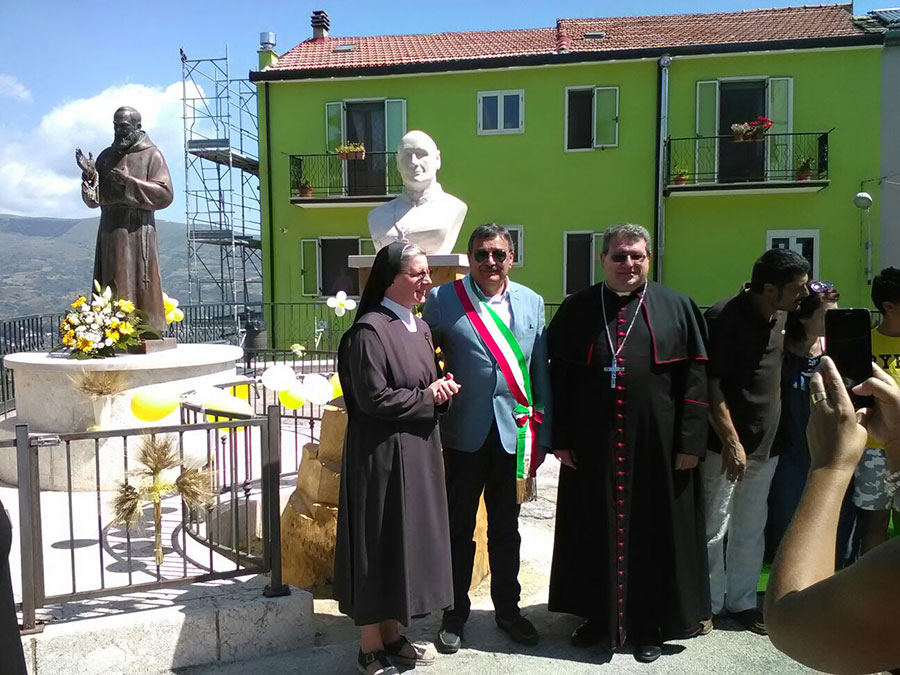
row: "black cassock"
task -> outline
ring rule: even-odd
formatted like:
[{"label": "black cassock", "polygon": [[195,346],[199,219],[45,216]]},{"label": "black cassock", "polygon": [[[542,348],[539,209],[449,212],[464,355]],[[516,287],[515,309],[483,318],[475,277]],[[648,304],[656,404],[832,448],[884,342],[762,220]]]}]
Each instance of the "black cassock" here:
[{"label": "black cassock", "polygon": [[[659,630],[663,639],[686,636],[710,615],[701,470],[674,471],[675,453],[705,455],[708,420],[705,337],[703,320],[691,299],[650,281],[640,311],[629,332],[642,293],[621,297],[599,284],[567,298],[548,327],[554,414],[554,449],[572,449],[578,469],[561,466],[548,609],[596,619],[607,627],[609,648],[621,645],[628,638],[652,637]],[[611,352],[604,325],[617,348],[626,340],[617,360],[616,384],[611,388]],[[601,313],[601,293],[606,304],[606,318]]]},{"label": "black cassock", "polygon": [[334,591],[341,612],[351,616],[358,626],[394,619],[407,626],[411,618],[449,607],[453,602],[448,513],[444,473],[437,422],[438,412],[426,387],[439,377],[429,326],[416,318],[417,332],[411,334],[394,314],[381,307],[359,318],[341,340],[338,367],[349,418],[343,456],[336,541]]}]

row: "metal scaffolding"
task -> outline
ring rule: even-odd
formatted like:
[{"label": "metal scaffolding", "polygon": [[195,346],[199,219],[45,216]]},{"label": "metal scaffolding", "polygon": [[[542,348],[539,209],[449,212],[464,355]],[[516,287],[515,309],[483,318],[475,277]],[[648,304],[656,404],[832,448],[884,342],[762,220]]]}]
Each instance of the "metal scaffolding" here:
[{"label": "metal scaffolding", "polygon": [[182,49],[186,213],[189,266],[189,302],[194,303],[229,303],[234,305],[234,318],[237,330],[242,305],[260,301],[262,294],[262,262],[260,238],[260,206],[258,140],[258,120],[255,87],[247,80],[230,78],[227,48],[223,58],[189,59]]}]

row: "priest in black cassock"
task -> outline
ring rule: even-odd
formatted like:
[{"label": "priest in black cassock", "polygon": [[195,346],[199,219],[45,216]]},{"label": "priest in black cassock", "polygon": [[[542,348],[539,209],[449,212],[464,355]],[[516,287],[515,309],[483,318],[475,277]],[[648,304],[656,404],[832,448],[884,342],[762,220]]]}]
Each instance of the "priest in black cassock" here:
[{"label": "priest in black cassock", "polygon": [[552,320],[548,332],[555,423],[553,429],[554,452],[561,462],[548,609],[577,615],[587,619],[572,635],[573,645],[600,644],[613,650],[631,642],[636,660],[649,663],[659,657],[663,640],[697,634],[710,611],[702,488],[697,462],[705,454],[708,414],[704,323],[693,300],[647,279],[651,257],[649,232],[637,225],[614,225],[604,233],[601,261],[607,280],[568,297]]}]

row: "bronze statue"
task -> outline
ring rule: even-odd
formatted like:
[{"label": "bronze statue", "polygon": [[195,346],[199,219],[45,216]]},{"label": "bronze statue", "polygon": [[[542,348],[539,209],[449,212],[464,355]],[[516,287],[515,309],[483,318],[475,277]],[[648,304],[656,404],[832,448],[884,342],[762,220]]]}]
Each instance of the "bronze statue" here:
[{"label": "bronze statue", "polygon": [[76,149],[76,160],[82,171],[82,199],[89,208],[102,207],[95,254],[94,277],[102,287],[109,285],[118,297],[130,300],[147,314],[149,325],[162,333],[166,326],[160,274],[154,212],[170,205],[173,199],[171,178],[163,155],[142,129],[140,112],[130,107],[121,107],[114,114],[114,142],[94,160],[90,152],[86,158],[80,149]]}]

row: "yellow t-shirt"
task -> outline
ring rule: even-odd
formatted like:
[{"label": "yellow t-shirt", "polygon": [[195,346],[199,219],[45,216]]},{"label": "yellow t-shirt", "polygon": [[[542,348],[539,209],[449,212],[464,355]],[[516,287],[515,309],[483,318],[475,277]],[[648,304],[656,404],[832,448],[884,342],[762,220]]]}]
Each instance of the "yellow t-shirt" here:
[{"label": "yellow t-shirt", "polygon": [[[872,330],[871,340],[872,344],[873,360],[893,378],[900,385],[900,337],[892,337],[884,335],[877,328]],[[880,449],[884,449],[883,445],[870,435],[866,446]]]}]

